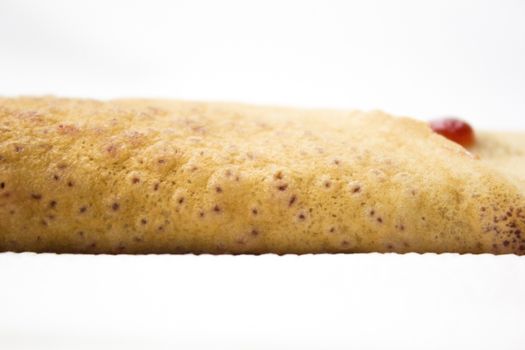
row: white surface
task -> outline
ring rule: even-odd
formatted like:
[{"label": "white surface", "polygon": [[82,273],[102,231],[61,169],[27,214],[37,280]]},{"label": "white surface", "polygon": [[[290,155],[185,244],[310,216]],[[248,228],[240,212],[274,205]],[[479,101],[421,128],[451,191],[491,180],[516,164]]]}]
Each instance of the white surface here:
[{"label": "white surface", "polygon": [[[259,1],[55,1],[1,0],[0,5],[0,95],[47,94],[102,98],[138,96],[225,100],[296,105],[369,109],[378,108],[394,113],[425,118],[447,114],[468,118],[476,128],[525,129],[525,1],[321,1],[317,2]],[[202,348],[223,349],[340,349],[344,348],[449,349],[523,349],[525,342],[525,259],[512,256],[390,255],[218,257],[202,256],[73,256],[0,254],[0,349]]]},{"label": "white surface", "polygon": [[514,256],[481,256],[394,254],[291,256],[120,256],[24,255],[0,254],[1,287],[0,338],[1,349],[98,349],[102,348],[223,349],[464,349],[522,349],[525,342],[525,303],[525,259]]}]

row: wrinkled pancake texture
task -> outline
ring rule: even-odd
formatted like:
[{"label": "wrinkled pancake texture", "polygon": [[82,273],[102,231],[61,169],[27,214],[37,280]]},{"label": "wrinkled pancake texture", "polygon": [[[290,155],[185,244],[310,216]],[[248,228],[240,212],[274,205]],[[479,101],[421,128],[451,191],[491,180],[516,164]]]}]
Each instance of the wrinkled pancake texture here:
[{"label": "wrinkled pancake texture", "polygon": [[525,253],[525,202],[520,181],[430,130],[425,123],[406,118],[395,118],[381,112],[357,112],[263,107],[235,104],[153,100],[105,101],[46,98],[0,98],[0,250],[99,253],[253,253],[396,252]]}]

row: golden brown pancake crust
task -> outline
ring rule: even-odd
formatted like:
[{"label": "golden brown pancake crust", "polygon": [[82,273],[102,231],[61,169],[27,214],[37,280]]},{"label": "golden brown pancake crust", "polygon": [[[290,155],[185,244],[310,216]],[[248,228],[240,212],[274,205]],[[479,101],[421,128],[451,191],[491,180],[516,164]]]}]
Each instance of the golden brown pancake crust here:
[{"label": "golden brown pancake crust", "polygon": [[494,164],[478,159],[461,147],[432,132],[425,123],[405,118],[395,118],[381,112],[358,112],[262,107],[236,104],[149,100],[94,101],[45,97],[33,98],[0,99],[0,250],[102,253],[177,253],[181,252],[242,253],[389,252],[525,253],[525,200],[518,179],[494,168]]}]

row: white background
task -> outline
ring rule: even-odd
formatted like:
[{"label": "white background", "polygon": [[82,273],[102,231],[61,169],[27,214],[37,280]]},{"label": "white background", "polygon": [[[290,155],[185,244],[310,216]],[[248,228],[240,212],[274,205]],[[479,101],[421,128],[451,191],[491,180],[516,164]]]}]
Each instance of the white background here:
[{"label": "white background", "polygon": [[[475,128],[525,129],[525,1],[181,1],[56,1],[0,0],[0,96],[39,94],[105,98],[134,96],[226,100],[299,106],[376,109],[425,119],[443,115],[456,115],[471,121]],[[516,257],[438,255],[372,255],[227,257],[187,256],[108,257],[0,254],[0,348],[27,349],[150,348],[275,349],[393,348],[408,349],[434,348],[523,349],[525,345],[525,259]]]},{"label": "white background", "polygon": [[0,5],[0,95],[45,94],[103,98],[138,96],[225,100],[292,105],[371,109],[383,109],[392,113],[424,118],[452,114],[468,119],[479,128],[513,128],[525,115],[525,1],[520,0],[362,1],[211,1],[107,1],[103,0],[73,1],[1,0]]}]

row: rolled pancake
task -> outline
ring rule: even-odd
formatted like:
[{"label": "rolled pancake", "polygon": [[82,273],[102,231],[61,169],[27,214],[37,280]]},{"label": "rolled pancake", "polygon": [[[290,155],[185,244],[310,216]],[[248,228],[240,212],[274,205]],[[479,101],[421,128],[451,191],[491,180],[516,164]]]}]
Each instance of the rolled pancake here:
[{"label": "rolled pancake", "polygon": [[497,158],[482,160],[496,138],[490,137],[480,143],[478,157],[431,131],[426,123],[376,112],[289,109],[236,104],[148,100],[93,101],[45,97],[35,98],[0,99],[0,250],[99,253],[304,253],[335,252],[394,252],[525,253],[525,200],[519,174],[500,170]]}]

